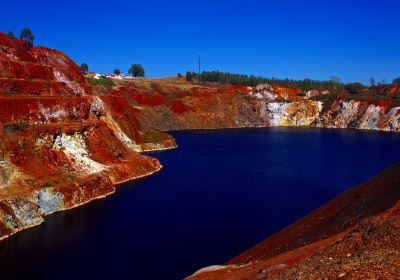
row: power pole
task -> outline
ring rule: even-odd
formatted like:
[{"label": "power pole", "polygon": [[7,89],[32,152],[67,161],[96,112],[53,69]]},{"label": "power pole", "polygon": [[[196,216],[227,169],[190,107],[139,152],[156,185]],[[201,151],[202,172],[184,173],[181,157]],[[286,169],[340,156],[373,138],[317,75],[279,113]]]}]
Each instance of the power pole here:
[{"label": "power pole", "polygon": [[201,53],[198,53],[198,66],[199,68],[198,73],[200,77],[201,71]]}]

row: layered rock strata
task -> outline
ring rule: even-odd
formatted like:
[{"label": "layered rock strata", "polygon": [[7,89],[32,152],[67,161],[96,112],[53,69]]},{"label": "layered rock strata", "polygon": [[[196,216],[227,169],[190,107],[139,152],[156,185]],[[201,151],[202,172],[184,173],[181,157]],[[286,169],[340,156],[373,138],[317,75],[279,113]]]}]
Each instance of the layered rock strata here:
[{"label": "layered rock strata", "polygon": [[42,223],[46,215],[63,210],[70,209],[113,193],[116,185],[137,178],[149,175],[160,170],[162,166],[158,160],[139,154],[142,150],[156,150],[176,147],[172,137],[153,143],[144,142],[144,135],[135,116],[136,111],[123,96],[101,95],[94,95],[92,87],[83,76],[78,66],[61,52],[43,47],[37,47],[27,50],[23,41],[12,39],[0,33],[0,219],[0,240],[19,231]]}]

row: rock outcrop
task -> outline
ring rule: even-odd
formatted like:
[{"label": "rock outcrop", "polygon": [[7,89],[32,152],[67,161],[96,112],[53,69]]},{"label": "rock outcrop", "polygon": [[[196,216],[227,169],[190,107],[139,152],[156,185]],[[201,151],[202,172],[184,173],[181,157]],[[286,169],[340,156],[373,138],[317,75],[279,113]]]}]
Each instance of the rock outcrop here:
[{"label": "rock outcrop", "polygon": [[114,192],[116,185],[136,178],[149,175],[161,169],[161,165],[158,160],[139,154],[144,146],[145,150],[166,149],[176,147],[172,137],[153,143],[144,142],[144,135],[135,116],[136,111],[123,96],[104,95],[100,96],[93,93],[92,87],[83,76],[79,67],[61,52],[43,47],[35,47],[27,50],[24,41],[12,39],[0,33],[0,218],[0,240],[23,229],[42,223],[44,216],[59,211],[76,207],[92,200],[106,196]]},{"label": "rock outcrop", "polygon": [[[399,130],[400,107],[394,105],[390,107],[383,101],[356,100],[339,94],[329,98],[319,97],[308,98],[307,96],[299,95],[297,90],[291,90],[283,91],[283,87],[279,87],[279,93],[271,86],[264,85],[254,88],[235,86],[231,86],[220,88],[210,88],[194,87],[185,91],[170,88],[160,91],[166,102],[155,105],[140,104],[140,109],[137,113],[137,117],[142,127],[146,130],[163,130],[167,131],[185,129],[208,129],[254,127],[289,126],[305,126],[314,127],[368,129],[372,130],[395,131]],[[180,110],[175,109],[172,104],[179,104]]]}]

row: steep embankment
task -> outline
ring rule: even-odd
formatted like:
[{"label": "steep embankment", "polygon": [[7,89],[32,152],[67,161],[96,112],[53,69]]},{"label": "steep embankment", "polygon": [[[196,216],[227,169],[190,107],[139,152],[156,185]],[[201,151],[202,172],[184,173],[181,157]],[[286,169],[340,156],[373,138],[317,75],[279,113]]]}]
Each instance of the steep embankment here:
[{"label": "steep embankment", "polygon": [[54,212],[72,208],[115,192],[115,184],[151,174],[159,170],[161,166],[158,160],[138,154],[144,146],[145,150],[175,147],[174,140],[168,136],[156,143],[144,143],[144,136],[136,119],[134,110],[122,96],[94,95],[91,86],[83,76],[78,66],[62,53],[48,48],[37,47],[27,50],[24,41],[11,39],[0,33],[0,221],[0,240],[18,231],[42,223],[44,216]]},{"label": "steep embankment", "polygon": [[177,82],[176,86],[165,85],[161,82],[145,86],[124,82],[120,88],[113,90],[114,94],[122,95],[135,102],[137,110],[137,116],[143,131],[163,130],[167,131],[185,129],[208,129],[254,127],[287,126],[303,126],[337,128],[350,128],[395,131],[400,130],[400,108],[393,103],[381,100],[379,96],[374,96],[377,101],[371,101],[370,98],[357,99],[347,94],[325,94],[308,98],[295,89],[265,85],[261,85],[255,88],[239,86],[229,86],[216,88],[195,86],[182,88],[181,84]]},{"label": "steep embankment", "polygon": [[400,219],[399,215],[400,183],[400,164],[396,164],[363,184],[344,193],[307,216],[268,238],[241,255],[231,260],[225,265],[206,268],[193,275],[188,279],[339,279],[397,279],[400,274],[399,266],[400,262],[400,255],[398,251]]}]

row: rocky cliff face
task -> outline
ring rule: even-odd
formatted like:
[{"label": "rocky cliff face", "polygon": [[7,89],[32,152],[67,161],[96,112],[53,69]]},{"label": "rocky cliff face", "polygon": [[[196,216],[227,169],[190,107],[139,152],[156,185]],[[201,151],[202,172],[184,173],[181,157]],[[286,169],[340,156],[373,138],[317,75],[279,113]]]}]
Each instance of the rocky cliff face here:
[{"label": "rocky cliff face", "polygon": [[27,50],[23,41],[11,39],[0,33],[0,228],[0,240],[16,232],[43,222],[43,217],[54,212],[72,208],[113,193],[117,184],[133,179],[151,174],[161,169],[161,164],[155,159],[141,155],[142,146],[147,150],[173,148],[176,142],[170,137],[155,143],[144,143],[144,135],[135,116],[135,111],[123,96],[95,95],[91,86],[83,76],[78,66],[61,52],[43,47],[37,47]]},{"label": "rocky cliff face", "polygon": [[[169,89],[168,96],[171,100],[164,103],[151,106],[141,104],[137,117],[144,130],[171,130],[188,129],[258,127],[285,126],[302,126],[336,128],[345,128],[368,129],[390,131],[399,131],[399,107],[392,106],[390,109],[385,102],[375,102],[345,98],[339,95],[332,98],[313,98],[309,99],[305,96],[293,95],[293,90],[287,89],[288,93],[280,86],[279,91],[265,85],[255,88],[232,86],[218,89],[195,87],[184,92]],[[179,110],[170,104],[179,104]]]}]

